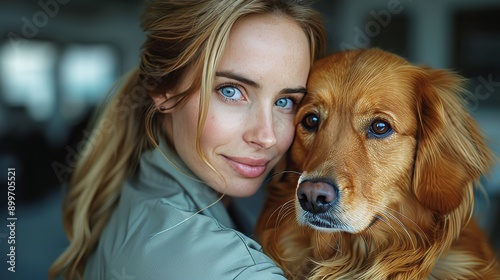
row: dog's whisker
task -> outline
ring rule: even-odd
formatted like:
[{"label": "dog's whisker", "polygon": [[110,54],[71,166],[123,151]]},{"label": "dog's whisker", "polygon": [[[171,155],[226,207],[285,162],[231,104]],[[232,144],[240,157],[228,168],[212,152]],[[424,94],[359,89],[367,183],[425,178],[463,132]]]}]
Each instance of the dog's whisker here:
[{"label": "dog's whisker", "polygon": [[278,227],[279,227],[282,220],[283,220],[289,215],[294,213],[294,200],[289,200],[277,209],[275,210],[279,210],[277,214],[277,217],[275,226]]},{"label": "dog's whisker", "polygon": [[[315,238],[317,245],[316,243],[317,248],[323,248],[325,245],[326,243],[326,247],[332,249],[332,252],[335,251],[339,252],[338,251],[335,247],[332,246],[330,242],[331,240],[327,239],[324,235],[319,232],[317,232],[316,235],[317,236],[316,239]],[[322,254],[321,250],[320,252],[320,255],[322,260],[328,259],[330,254],[324,257]],[[323,243],[320,242],[322,241]],[[338,249],[338,246],[337,247]]]},{"label": "dog's whisker", "polygon": [[[373,241],[370,242],[365,235],[361,234],[360,236],[364,243],[366,248],[368,249],[366,253],[368,255],[369,255],[373,252],[376,252],[376,250],[380,245]],[[372,231],[372,229],[370,228],[368,228],[368,231]]]},{"label": "dog's whisker", "polygon": [[341,245],[343,241],[343,237],[341,234],[337,241],[337,249],[338,255],[339,253],[342,257],[343,253],[343,249]]},{"label": "dog's whisker", "polygon": [[[290,208],[289,204],[293,204],[293,200],[291,200],[277,207],[269,216],[266,222],[266,224],[265,228],[268,228],[269,224],[269,223],[274,215],[277,215],[276,222],[275,226],[278,227],[279,225],[280,216],[282,216],[282,213],[287,211],[286,208]],[[291,208],[293,208],[292,206]]]},{"label": "dog's whisker", "polygon": [[290,220],[290,219],[286,218],[289,216],[293,216],[294,214],[293,209],[289,209],[287,210],[282,212],[278,218],[277,217],[276,223],[276,227],[281,226],[281,224],[283,221],[286,222]]},{"label": "dog's whisker", "polygon": [[270,175],[264,182],[264,184],[266,184],[270,182],[270,181],[276,177],[280,176],[284,174],[289,173],[294,174],[299,176],[303,173],[297,171],[291,170],[284,170],[282,171],[276,172]]},{"label": "dog's whisker", "polygon": [[342,247],[341,245],[343,236],[341,235],[339,235],[338,238],[335,239],[336,243],[333,244],[335,245],[328,244],[330,245],[328,246],[336,252],[336,256],[344,254],[343,253]]},{"label": "dog's whisker", "polygon": [[389,211],[394,209],[392,209],[384,207],[380,207],[376,204],[375,206],[380,214],[378,215],[378,219],[388,225],[397,236],[400,241],[403,241],[403,237],[399,234],[399,232],[394,226],[394,224],[389,222],[389,220],[394,222],[399,228],[403,230],[403,231],[410,241],[411,244],[413,248],[415,248],[415,244],[414,244],[412,236],[403,222],[393,214]]},{"label": "dog's whisker", "polygon": [[[315,248],[322,248],[321,240],[322,241],[326,241],[319,232],[315,232],[315,236],[317,236],[314,238],[316,245],[315,243]],[[319,256],[322,261],[326,260],[325,259],[322,254],[322,250],[319,251]],[[328,244],[328,242],[323,242],[326,244]]]},{"label": "dog's whisker", "polygon": [[[389,223],[388,220],[392,220],[401,228],[406,232],[406,235],[410,236],[405,227],[403,223],[393,215],[387,211],[387,208],[383,207],[381,207],[378,203],[374,202],[366,197],[368,201],[369,207],[375,210],[375,212],[379,213],[379,215],[376,215],[375,218],[387,224],[396,235],[401,242],[403,239],[400,235],[398,230],[395,229],[393,224]],[[368,226],[368,230],[372,229]],[[386,218],[383,217],[386,216]],[[375,245],[378,246],[380,245]]]},{"label": "dog's whisker", "polygon": [[[369,251],[367,251],[367,255],[371,255],[373,253],[378,251],[378,249],[383,245],[379,242],[375,242],[378,240],[376,239],[372,239],[372,241],[370,243],[367,239],[368,237],[364,235],[361,235],[361,237],[364,241],[366,245],[366,248],[369,248]],[[376,232],[371,227],[367,229],[371,234],[367,236],[374,236]]]},{"label": "dog's whisker", "polygon": [[[405,215],[404,214],[404,213],[393,210],[397,212],[396,213],[400,214],[400,216],[404,218],[411,223],[414,229],[416,229],[419,234],[416,234],[416,237],[419,237],[424,239],[424,243],[429,244],[432,242],[428,239],[427,235],[423,229],[414,221],[409,217]],[[404,208],[403,209],[404,211]]]},{"label": "dog's whisker", "polygon": [[[413,240],[418,239],[424,238],[426,240],[423,242],[429,244],[430,242],[427,237],[424,231],[411,219],[400,211],[393,209],[385,207],[379,207],[375,202],[372,206],[376,207],[380,215],[379,221],[380,220],[386,224],[397,234],[399,239],[401,240],[401,237],[396,229],[395,229],[393,224],[388,222],[389,220],[393,221],[398,227],[402,229],[407,237],[411,244],[414,250],[417,246]],[[408,221],[412,224],[413,234],[411,234],[407,227],[396,215],[403,218]]]},{"label": "dog's whisker", "polygon": [[430,244],[430,241],[425,233],[425,231],[412,219],[406,215],[404,213],[404,208],[400,211],[393,209],[389,208],[385,208],[386,211],[391,211],[395,213],[395,214],[388,214],[399,222],[398,223],[402,224],[401,228],[402,227],[406,232],[407,228],[400,219],[396,218],[396,216],[394,215],[397,215],[410,223],[411,223],[412,227],[416,232],[413,237],[420,238],[418,237],[423,238],[425,239],[425,243]]}]

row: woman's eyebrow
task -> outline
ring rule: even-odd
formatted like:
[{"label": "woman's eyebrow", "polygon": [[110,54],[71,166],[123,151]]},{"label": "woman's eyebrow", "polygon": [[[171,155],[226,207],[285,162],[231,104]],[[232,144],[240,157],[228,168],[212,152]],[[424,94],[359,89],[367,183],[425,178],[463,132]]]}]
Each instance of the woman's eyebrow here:
[{"label": "woman's eyebrow", "polygon": [[240,82],[256,88],[262,88],[262,85],[256,82],[242,76],[238,74],[228,71],[220,71],[216,72],[216,74],[217,77],[223,77],[239,81]]},{"label": "woman's eyebrow", "polygon": [[[239,81],[240,82],[259,89],[262,88],[262,85],[252,80],[230,71],[217,71],[215,75],[217,77],[223,77]],[[280,93],[284,94],[288,94],[297,93],[307,94],[307,91],[305,87],[299,86],[300,87],[292,88],[285,88],[280,91]]]}]

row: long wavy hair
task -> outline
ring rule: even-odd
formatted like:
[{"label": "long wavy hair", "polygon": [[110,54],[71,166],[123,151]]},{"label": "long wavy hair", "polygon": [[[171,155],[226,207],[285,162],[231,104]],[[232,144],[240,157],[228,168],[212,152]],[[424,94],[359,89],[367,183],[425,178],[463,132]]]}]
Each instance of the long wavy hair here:
[{"label": "long wavy hair", "polygon": [[[165,104],[170,108],[183,103],[196,90],[200,89],[200,107],[197,134],[197,152],[204,159],[199,143],[208,108],[208,102],[212,89],[216,66],[223,52],[231,27],[241,17],[252,14],[272,14],[291,18],[302,28],[309,40],[311,61],[315,60],[324,50],[325,38],[321,17],[306,1],[290,0],[228,0],[166,1],[157,0],[146,2],[144,11],[141,18],[141,26],[148,37],[142,47],[140,66],[124,77],[121,85],[105,103],[88,139],[86,147],[71,177],[63,204],[63,219],[65,230],[70,242],[69,246],[52,265],[49,271],[49,278],[54,278],[62,275],[66,279],[81,279],[87,259],[95,248],[100,235],[108,220],[117,202],[124,181],[134,170],[142,153],[156,146],[161,135],[161,119],[151,97],[169,92],[177,93]],[[188,72],[196,74],[187,90],[179,92],[179,82]]]}]

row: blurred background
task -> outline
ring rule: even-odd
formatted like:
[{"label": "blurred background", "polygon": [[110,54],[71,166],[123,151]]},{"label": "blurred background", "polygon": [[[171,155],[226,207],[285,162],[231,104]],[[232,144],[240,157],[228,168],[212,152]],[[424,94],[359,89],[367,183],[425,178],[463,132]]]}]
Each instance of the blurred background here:
[{"label": "blurred background", "polygon": [[[117,79],[138,65],[140,48],[145,37],[139,27],[139,16],[142,10],[142,1],[136,0],[9,0],[0,0],[0,176],[2,204],[0,234],[0,279],[47,279],[47,268],[68,244],[61,225],[60,208],[64,183],[70,174],[89,131],[87,124],[92,113]],[[328,52],[355,48],[378,47],[400,54],[416,64],[452,69],[469,79],[468,87],[472,94],[469,103],[470,110],[490,139],[490,146],[500,157],[500,0],[330,0],[323,0],[314,4],[323,13],[328,33]],[[497,218],[500,208],[500,167],[497,163],[492,173],[483,181],[489,200],[479,196],[477,204],[477,215],[500,253],[500,225]],[[7,272],[10,230],[7,226],[7,168],[15,168],[16,273]],[[259,211],[260,193],[246,202]]]}]

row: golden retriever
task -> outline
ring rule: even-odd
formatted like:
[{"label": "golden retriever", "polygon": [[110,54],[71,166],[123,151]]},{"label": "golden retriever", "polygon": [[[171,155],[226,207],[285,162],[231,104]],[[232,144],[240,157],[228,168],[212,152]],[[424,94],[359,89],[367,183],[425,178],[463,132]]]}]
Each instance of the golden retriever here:
[{"label": "golden retriever", "polygon": [[273,258],[291,279],[500,279],[496,254],[489,244],[488,239],[475,222],[472,214],[473,210],[475,186],[491,166],[494,157],[488,148],[478,126],[465,108],[463,78],[448,71],[415,66],[398,56],[378,49],[342,51],[319,60],[313,67],[308,84],[308,92],[298,111],[296,121],[296,137],[286,161],[286,171],[267,186],[268,196],[257,226],[257,235],[266,253]]}]

